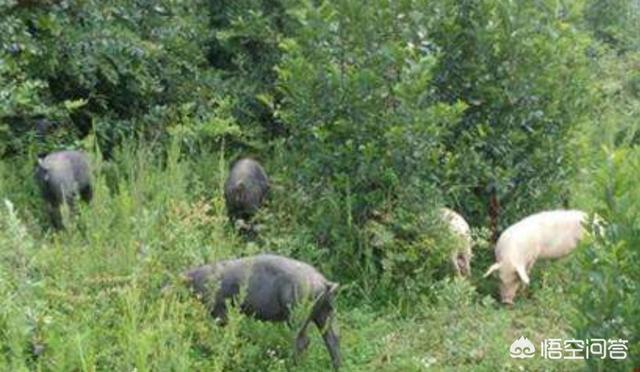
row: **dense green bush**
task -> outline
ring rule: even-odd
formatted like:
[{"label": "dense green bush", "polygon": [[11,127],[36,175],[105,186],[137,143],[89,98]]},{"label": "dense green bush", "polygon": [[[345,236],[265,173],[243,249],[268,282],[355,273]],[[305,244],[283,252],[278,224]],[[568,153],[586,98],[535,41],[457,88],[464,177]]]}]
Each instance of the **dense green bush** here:
[{"label": "dense green bush", "polygon": [[[640,271],[637,264],[640,259],[640,190],[638,186],[640,182],[640,148],[636,147],[632,149],[622,149],[608,152],[601,166],[593,173],[593,195],[596,199],[595,209],[607,222],[605,235],[594,240],[581,250],[576,265],[580,274],[573,287],[573,292],[576,296],[577,309],[572,318],[578,336],[585,339],[590,338],[621,339],[628,340],[629,358],[624,364],[630,369],[640,363],[640,358],[636,352],[640,346],[639,330],[640,322]],[[609,360],[590,359],[589,363],[595,368],[618,368],[621,362]]]},{"label": "dense green bush", "polygon": [[[401,15],[410,13],[413,9],[410,5],[386,3],[374,8],[348,1],[337,1],[318,4],[305,3],[291,10],[299,26],[289,38],[280,43],[284,53],[278,68],[278,89],[282,98],[275,112],[291,133],[287,147],[297,180],[312,198],[303,211],[322,245],[332,247],[332,255],[339,261],[363,266],[344,268],[359,276],[373,258],[359,229],[375,214],[390,214],[402,218],[392,223],[403,224],[403,213],[415,222],[418,216],[437,205],[434,200],[438,193],[428,183],[431,159],[437,158],[439,137],[444,128],[456,120],[464,108],[463,104],[446,105],[435,102],[430,95],[431,70],[436,62],[436,56],[410,47],[417,25]],[[413,272],[428,263],[427,248],[417,244],[390,244],[381,255],[386,260],[402,259],[411,265],[400,270],[406,273]],[[421,231],[404,239],[417,241]],[[417,223],[409,229],[419,228]]]},{"label": "dense green bush", "polygon": [[476,221],[484,221],[491,196],[495,195],[503,209],[498,228],[505,228],[509,223],[541,208],[559,207],[569,199],[569,183],[574,167],[575,149],[567,139],[575,128],[586,119],[592,100],[589,90],[591,81],[586,54],[589,38],[576,27],[580,14],[580,3],[559,5],[552,1],[517,3],[497,1],[444,1],[435,3],[433,25],[423,31],[441,54],[434,75],[435,96],[446,102],[465,102],[467,106],[462,119],[443,136],[442,145],[447,155],[433,170],[436,181]]},{"label": "dense green bush", "polygon": [[[491,1],[475,2],[383,2],[374,8],[349,1],[302,3],[289,12],[298,25],[281,44],[283,55],[277,67],[279,99],[263,97],[276,107],[276,114],[291,134],[286,144],[290,162],[295,164],[297,181],[312,197],[304,212],[319,239],[334,248],[334,255],[359,262],[368,252],[361,228],[376,215],[391,215],[399,225],[408,214],[415,230],[420,216],[446,202],[477,223],[485,224],[489,221],[491,199],[495,197],[504,210],[498,229],[503,228],[515,219],[541,208],[559,207],[569,202],[569,188],[577,149],[569,137],[579,124],[588,119],[586,107],[591,104],[589,65],[586,52],[590,39],[573,24],[580,15],[578,7],[559,10],[546,3],[518,4]],[[401,270],[409,274],[428,263],[429,243],[416,243],[420,234],[392,240],[381,256],[408,259],[416,267]],[[443,245],[430,234],[435,245]],[[482,264],[493,258],[483,256]]]},{"label": "dense green bush", "polygon": [[587,27],[594,35],[598,39],[614,48],[621,53],[640,50],[640,41],[637,35],[637,31],[640,27],[640,5],[637,1],[617,0],[588,0],[585,5],[584,18],[587,24]]},{"label": "dense green bush", "polygon": [[[198,128],[203,127],[202,136],[226,134],[224,126],[216,132],[205,127],[218,125],[213,115],[223,102],[216,89],[216,70],[208,69],[205,45],[212,38],[203,1],[179,6],[169,2],[134,2],[129,5],[109,1],[67,2],[27,4],[0,2],[0,57],[3,62],[0,66],[0,96],[9,100],[1,99],[0,124],[3,129],[2,153],[21,151],[31,140],[24,135],[37,129],[48,140],[41,150],[67,145],[91,132],[95,134],[103,150],[110,151],[113,145],[134,134],[152,138],[164,135],[168,127],[189,122]],[[52,122],[47,127],[36,126],[38,117]]]},{"label": "dense green bush", "polygon": [[[227,95],[234,97],[233,114],[242,125],[245,144],[255,147],[260,147],[259,139],[270,139],[284,134],[286,129],[273,114],[273,101],[279,100],[275,89],[276,73],[274,68],[280,60],[282,53],[279,47],[281,40],[289,34],[293,25],[286,8],[296,1],[276,0],[241,0],[235,1],[209,0],[210,25],[214,31],[212,40],[208,43],[208,59],[211,65],[223,73],[224,79],[218,87]],[[272,101],[267,101],[264,97],[272,97]]]}]

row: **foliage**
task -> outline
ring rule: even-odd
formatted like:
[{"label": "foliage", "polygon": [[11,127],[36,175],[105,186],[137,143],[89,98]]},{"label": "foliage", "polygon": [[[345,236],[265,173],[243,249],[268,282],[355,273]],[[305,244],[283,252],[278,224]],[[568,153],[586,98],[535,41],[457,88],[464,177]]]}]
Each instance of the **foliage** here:
[{"label": "foliage", "polygon": [[637,36],[637,31],[640,27],[640,3],[633,0],[616,0],[612,1],[598,0],[590,0],[586,2],[585,19],[589,30],[594,34],[596,38],[609,45],[622,53],[629,51],[640,51],[640,41]]},{"label": "foliage", "polygon": [[207,55],[209,63],[223,73],[224,78],[219,87],[225,94],[234,97],[233,114],[243,126],[243,144],[255,147],[261,147],[259,139],[265,138],[269,139],[284,134],[285,128],[273,115],[274,104],[279,99],[275,89],[276,74],[274,68],[280,60],[282,53],[278,46],[281,40],[291,32],[292,23],[287,12],[288,0],[240,0],[236,1],[210,0],[208,6],[210,17],[210,25],[214,31],[213,38],[207,43],[208,51]]},{"label": "foliage", "polygon": [[[361,229],[375,214],[418,220],[425,210],[437,210],[441,198],[470,218],[486,223],[490,198],[494,194],[505,207],[500,227],[504,228],[507,222],[541,208],[559,207],[569,199],[568,183],[573,169],[574,143],[566,139],[586,117],[584,107],[590,104],[588,62],[585,52],[589,38],[572,24],[580,9],[568,8],[561,12],[545,3],[519,4],[500,2],[384,2],[375,8],[349,1],[303,3],[289,11],[300,26],[282,43],[283,57],[277,67],[280,102],[275,113],[289,129],[288,150],[299,182],[314,196],[305,213],[316,233],[342,259],[358,263],[370,256]],[[388,243],[381,260],[403,257],[413,263],[401,271],[408,273],[424,271],[430,244],[413,236]],[[348,210],[336,210],[329,205],[348,205]],[[443,245],[431,234],[433,245]]]},{"label": "foliage", "polygon": [[487,213],[488,200],[494,193],[504,209],[499,228],[505,228],[507,223],[543,207],[559,207],[569,198],[568,182],[571,178],[575,149],[567,138],[579,123],[587,119],[585,108],[593,102],[588,90],[590,81],[585,52],[589,40],[575,25],[580,13],[579,3],[572,5],[548,1],[519,3],[495,1],[442,1],[436,7],[434,25],[424,30],[442,56],[434,73],[435,95],[446,102],[464,101],[467,106],[462,119],[448,131],[441,144],[447,155],[439,165],[433,168],[438,185],[463,205],[464,211],[480,221]]},{"label": "foliage", "polygon": [[[3,140],[1,154],[20,151],[31,142],[21,134],[33,132],[47,140],[41,151],[71,144],[74,139],[93,132],[106,152],[110,151],[113,145],[135,133],[154,138],[164,134],[167,128],[182,121],[207,124],[213,121],[211,108],[220,105],[220,98],[215,92],[216,71],[206,69],[206,60],[203,46],[209,39],[206,13],[197,10],[204,5],[197,2],[189,6],[176,6],[169,2],[133,2],[126,6],[116,1],[63,2],[56,3],[25,3],[4,2],[0,4],[2,39],[0,43],[0,77],[1,85],[0,96],[10,98],[1,102],[0,121],[8,144]],[[46,126],[35,123],[38,118],[46,118]]]},{"label": "foliage", "polygon": [[[640,345],[639,333],[640,316],[637,310],[640,305],[640,273],[636,264],[640,258],[640,211],[637,201],[640,197],[638,190],[640,163],[640,148],[636,147],[632,149],[622,149],[608,152],[603,160],[605,166],[599,167],[593,174],[593,194],[598,196],[595,210],[607,223],[604,236],[598,236],[580,253],[577,265],[584,280],[577,280],[572,292],[576,295],[577,308],[572,320],[579,337],[586,338],[624,339],[629,341],[629,351],[637,350]],[[588,361],[595,369],[618,368],[621,362],[608,360],[592,359]],[[630,368],[638,364],[640,360],[637,354],[631,352],[630,357],[624,364]]]},{"label": "foliage", "polygon": [[[608,369],[623,366],[609,361],[567,362],[511,359],[506,351],[513,340],[524,335],[537,343],[546,338],[627,337],[632,351],[625,367],[637,365],[638,303],[638,196],[640,81],[637,1],[511,2],[492,0],[408,0],[367,3],[355,0],[117,1],[64,1],[0,0],[0,366],[13,370],[113,369],[118,370],[325,370],[329,360],[317,334],[302,365],[293,366],[290,329],[250,320],[232,311],[229,327],[216,328],[204,308],[179,284],[178,275],[188,267],[213,260],[271,251],[312,263],[341,287],[337,302],[346,370],[496,369],[521,370]],[[566,206],[599,213],[610,225],[605,236],[586,240],[572,260],[536,264],[531,283],[510,311],[495,303],[496,281],[481,279],[482,273],[494,260],[492,239],[505,227],[531,212]],[[66,232],[48,231],[41,198],[32,177],[36,154],[63,148],[83,149],[91,154],[95,178],[95,200],[68,217]],[[231,160],[248,154],[260,159],[272,183],[268,200],[255,217],[256,236],[242,236],[227,223],[222,188]],[[457,244],[437,212],[444,204],[460,212],[473,228],[474,248],[471,278],[452,280],[450,257]]]},{"label": "foliage", "polygon": [[[291,330],[281,325],[257,322],[232,311],[229,324],[224,329],[217,326],[201,303],[184,289],[177,276],[186,267],[218,259],[253,254],[261,249],[253,242],[246,242],[225,224],[222,184],[227,166],[220,154],[205,152],[181,159],[177,140],[166,152],[138,144],[116,150],[112,161],[117,171],[110,176],[97,170],[95,197],[90,207],[83,207],[67,231],[55,234],[41,229],[38,216],[32,214],[31,198],[17,198],[16,202],[2,201],[0,221],[0,365],[11,370],[39,369],[198,370],[259,369],[283,371],[301,367],[311,371],[325,371],[330,361],[317,331],[309,332],[313,342],[299,365],[293,365]],[[545,337],[567,335],[561,315],[569,304],[551,291],[557,283],[541,290],[540,299],[525,299],[513,313],[497,307],[496,301],[478,294],[474,285],[466,280],[442,280],[409,302],[390,293],[376,292],[377,301],[362,295],[366,290],[357,282],[344,282],[336,302],[346,370],[419,370],[427,362],[440,369],[450,365],[486,368],[497,365],[519,368],[504,350],[522,333],[537,341]],[[294,229],[287,235],[269,225],[261,233],[273,252],[289,255],[290,243],[298,247],[297,256],[322,268],[329,267],[315,251],[303,251],[304,235]],[[9,191],[21,186],[22,180],[8,176],[13,170],[0,167],[0,195],[20,195]],[[566,365],[538,358],[526,367],[559,370]],[[107,170],[94,153],[95,168]]]},{"label": "foliage", "polygon": [[[456,120],[464,108],[461,104],[446,105],[434,102],[430,94],[431,70],[436,61],[436,56],[411,47],[417,25],[404,16],[412,11],[412,5],[385,2],[374,8],[349,1],[334,1],[317,4],[305,3],[289,11],[299,25],[288,39],[282,41],[283,58],[278,67],[278,90],[282,98],[275,112],[291,133],[287,145],[290,150],[290,160],[296,164],[298,181],[313,197],[305,212],[322,245],[331,246],[333,255],[339,260],[367,266],[373,257],[359,229],[375,214],[392,214],[416,220],[429,199],[438,193],[419,180],[428,178],[430,160],[438,156],[438,138],[443,129]],[[406,236],[407,244],[389,244],[381,254],[384,266],[399,264],[398,259],[410,264],[398,271],[417,274],[422,271],[429,255],[418,237],[425,231],[418,231],[416,236]],[[350,268],[357,275],[363,268]],[[417,208],[406,207],[411,204]]]}]

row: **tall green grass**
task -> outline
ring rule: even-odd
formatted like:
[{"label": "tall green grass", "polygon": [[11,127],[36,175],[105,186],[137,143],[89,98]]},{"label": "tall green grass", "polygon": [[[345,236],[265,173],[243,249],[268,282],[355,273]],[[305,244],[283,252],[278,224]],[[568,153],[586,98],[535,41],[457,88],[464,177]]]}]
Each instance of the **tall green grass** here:
[{"label": "tall green grass", "polygon": [[[293,364],[293,334],[285,325],[257,322],[232,311],[229,325],[223,328],[216,326],[204,307],[179,283],[178,275],[189,267],[214,260],[269,251],[285,254],[313,263],[330,277],[343,283],[336,303],[346,371],[388,370],[496,370],[561,370],[585,367],[581,362],[510,359],[508,346],[522,334],[538,344],[544,338],[573,336],[566,317],[572,308],[561,289],[571,277],[562,272],[567,263],[550,264],[530,291],[526,291],[513,310],[503,308],[492,298],[493,280],[482,280],[483,262],[472,262],[474,274],[470,280],[452,280],[446,269],[437,281],[427,272],[406,272],[412,283],[423,283],[411,289],[412,298],[407,299],[401,288],[384,282],[384,275],[363,269],[361,278],[343,272],[349,263],[340,262],[348,252],[337,253],[329,247],[319,247],[313,229],[303,214],[309,209],[294,205],[308,198],[301,189],[286,190],[292,185],[277,171],[280,157],[267,164],[282,189],[275,188],[271,199],[255,220],[264,227],[255,241],[240,236],[227,224],[222,189],[228,162],[224,153],[205,151],[184,158],[176,142],[165,150],[141,144],[122,146],[108,162],[94,154],[95,198],[91,204],[82,206],[76,216],[67,216],[67,230],[55,233],[46,228],[46,219],[31,176],[32,162],[0,163],[0,211],[0,370],[150,370],[275,371],[298,370],[323,371],[330,367],[329,357],[317,331],[311,331],[312,344],[299,365]],[[344,218],[344,209],[332,195],[327,195],[327,218]],[[475,256],[491,257],[491,247],[479,238]],[[346,241],[338,249],[349,249]]]}]

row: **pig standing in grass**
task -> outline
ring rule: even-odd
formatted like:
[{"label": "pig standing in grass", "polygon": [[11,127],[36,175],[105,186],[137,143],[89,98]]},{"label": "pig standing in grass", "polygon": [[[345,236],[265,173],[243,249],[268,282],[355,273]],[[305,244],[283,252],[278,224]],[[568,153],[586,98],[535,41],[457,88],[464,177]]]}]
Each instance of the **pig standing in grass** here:
[{"label": "pig standing in grass", "polygon": [[448,225],[455,236],[459,238],[459,247],[453,251],[451,259],[455,271],[457,275],[468,277],[470,274],[470,263],[472,255],[472,241],[470,227],[464,218],[456,212],[447,208],[441,208],[440,212],[442,218]]},{"label": "pig standing in grass", "polygon": [[88,158],[83,152],[77,151],[59,151],[43,156],[39,156],[35,172],[35,178],[40,187],[42,195],[45,201],[46,207],[53,226],[57,229],[63,228],[62,217],[60,209],[61,205],[65,202],[73,211],[75,200],[79,195],[84,201],[89,202],[92,198],[91,173]]},{"label": "pig standing in grass", "polygon": [[488,276],[494,271],[499,270],[501,283],[500,287],[501,301],[506,304],[512,304],[519,285],[519,279],[527,286],[530,281],[528,274],[537,259],[554,259],[568,255],[577,245],[584,234],[583,224],[587,218],[587,213],[577,210],[556,210],[542,212],[528,216],[505,230],[499,238],[495,249],[496,263],[491,266],[484,276]]},{"label": "pig standing in grass", "polygon": [[224,193],[226,205],[229,217],[232,222],[239,220],[247,220],[253,216],[260,207],[269,189],[269,182],[266,174],[262,166],[255,160],[248,158],[244,158],[235,162],[231,169],[230,173],[224,187]]},{"label": "pig standing in grass", "polygon": [[[339,285],[329,281],[313,267],[305,263],[281,256],[265,254],[261,255],[222,261],[198,267],[186,273],[186,279],[195,292],[203,300],[211,314],[223,324],[226,324],[226,300],[231,299],[233,303],[240,303],[241,312],[254,317],[260,320],[286,322],[290,324],[291,308],[304,301],[311,301],[311,308],[295,338],[295,354],[297,359],[310,343],[306,332],[310,321],[314,322],[320,330],[332,360],[333,368],[338,369],[341,361],[338,335],[334,329],[332,300]],[[239,302],[237,297],[242,290],[244,297]]]}]

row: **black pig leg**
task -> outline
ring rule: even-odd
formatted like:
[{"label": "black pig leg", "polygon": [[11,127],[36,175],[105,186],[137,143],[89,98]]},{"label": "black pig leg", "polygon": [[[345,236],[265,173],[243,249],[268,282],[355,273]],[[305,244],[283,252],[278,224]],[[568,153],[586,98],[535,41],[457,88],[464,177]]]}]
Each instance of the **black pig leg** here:
[{"label": "black pig leg", "polygon": [[331,308],[325,308],[316,315],[314,321],[321,333],[327,348],[331,357],[333,367],[336,371],[340,368],[341,362],[341,357],[339,347],[339,338],[335,329],[334,330],[333,312]]}]

